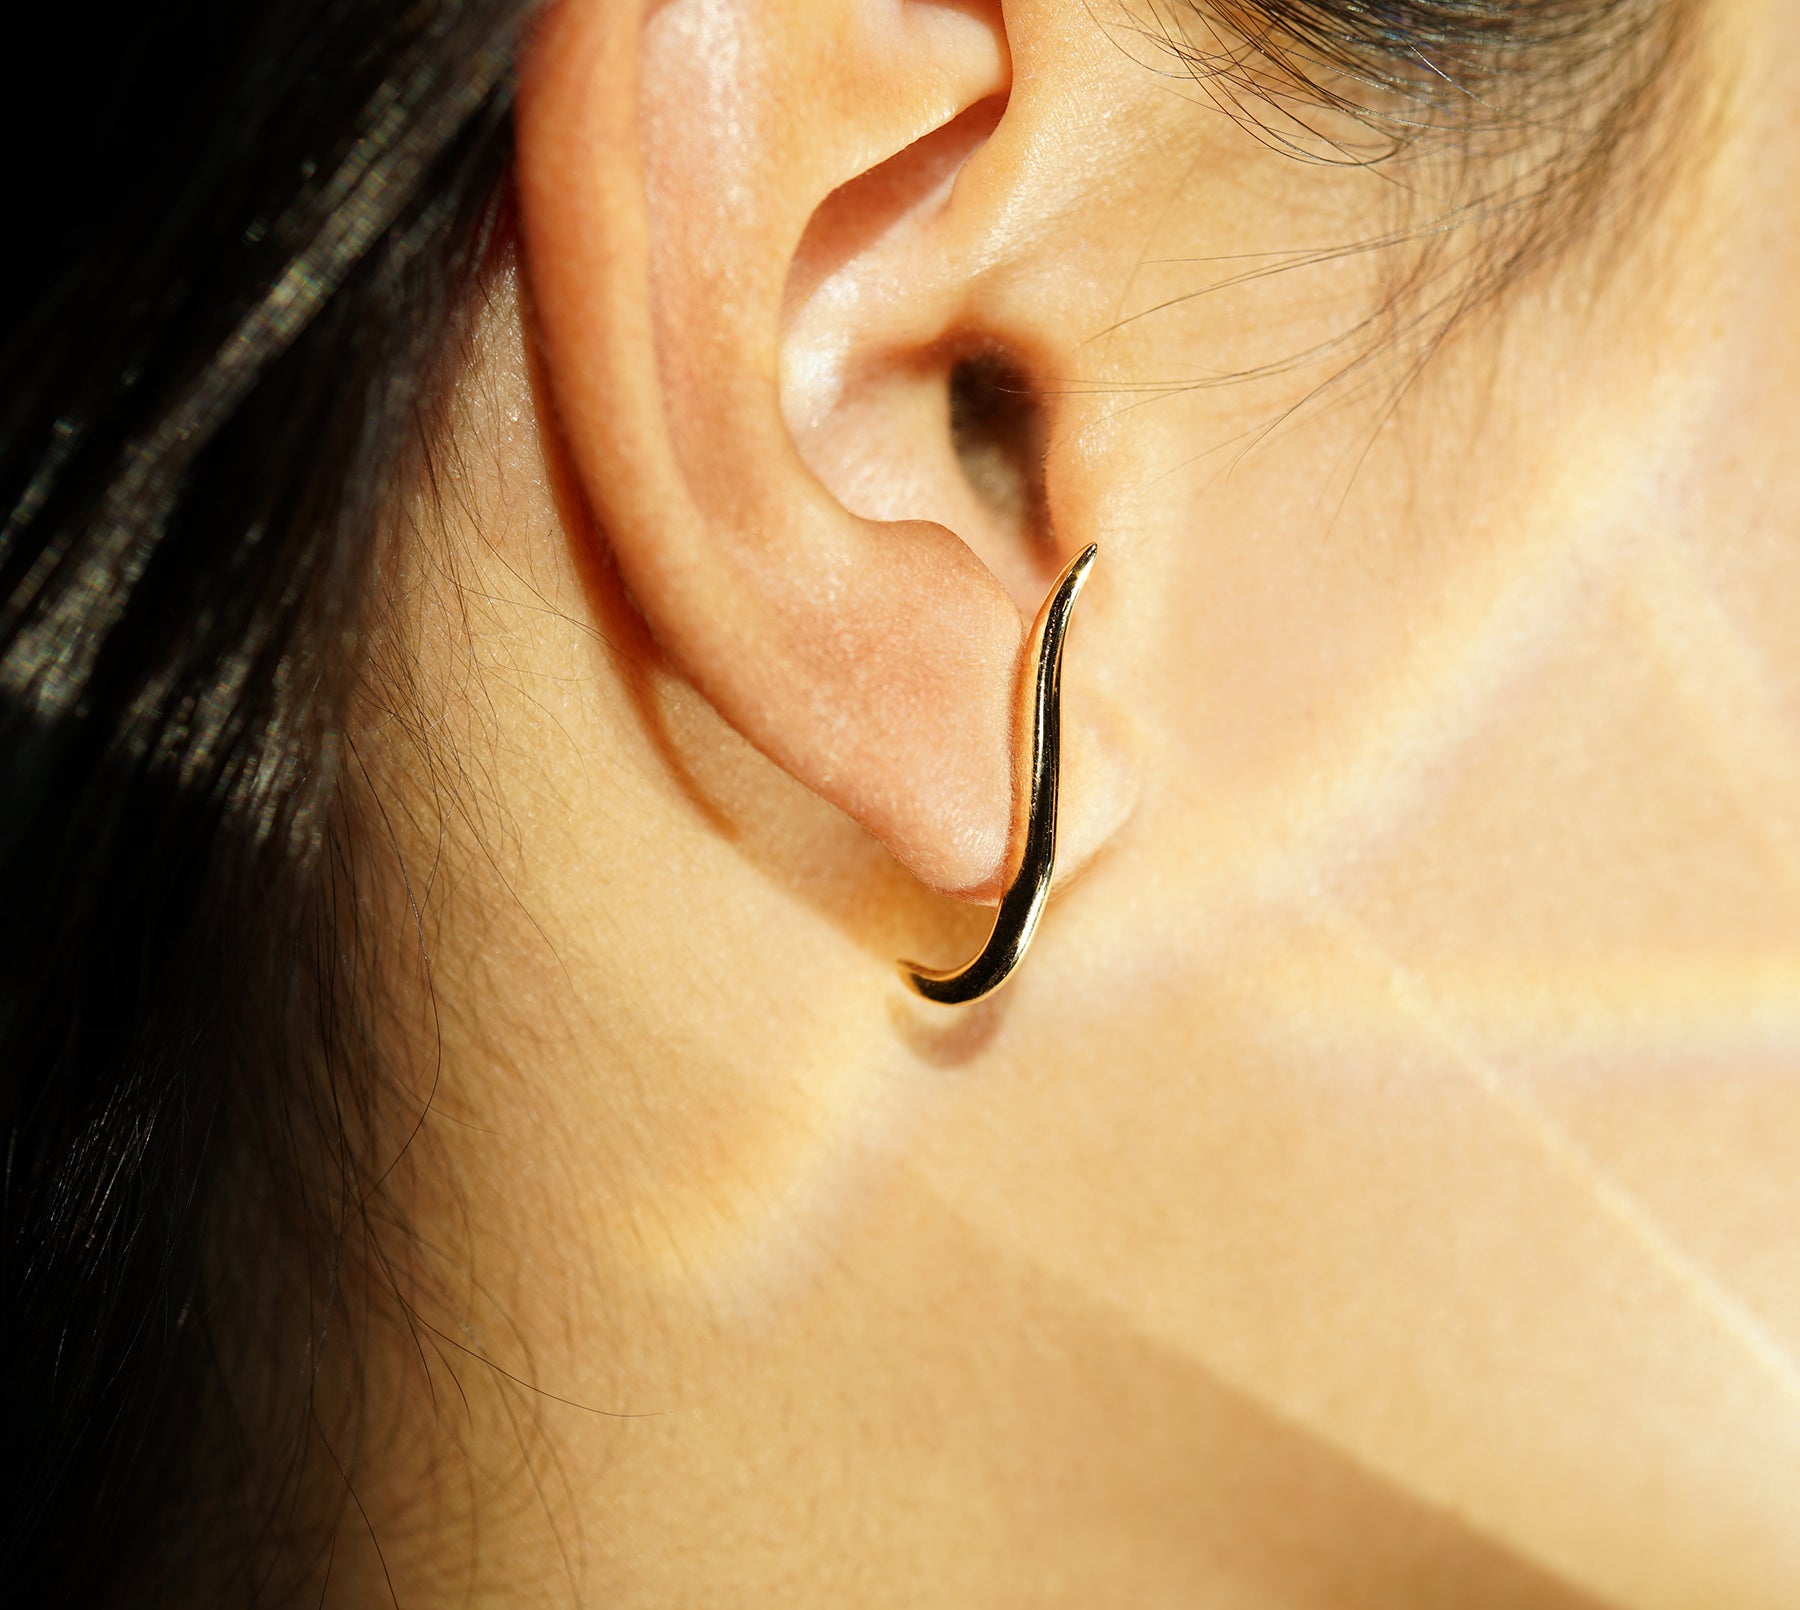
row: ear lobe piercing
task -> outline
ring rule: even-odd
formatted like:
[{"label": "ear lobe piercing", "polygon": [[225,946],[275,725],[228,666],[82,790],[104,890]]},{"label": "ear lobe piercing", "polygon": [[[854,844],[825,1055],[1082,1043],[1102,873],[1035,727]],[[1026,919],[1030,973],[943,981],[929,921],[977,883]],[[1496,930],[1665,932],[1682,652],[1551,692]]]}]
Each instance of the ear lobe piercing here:
[{"label": "ear lobe piercing", "polygon": [[1073,606],[1096,556],[1097,547],[1091,543],[1068,563],[1040,610],[1030,636],[1036,650],[1032,698],[1025,846],[1021,865],[1003,895],[990,936],[978,955],[961,969],[940,971],[900,962],[901,975],[920,996],[941,1004],[960,1005],[978,1001],[1000,987],[1020,964],[1034,935],[1049,893],[1055,863],[1061,736],[1060,708],[1062,654]]}]

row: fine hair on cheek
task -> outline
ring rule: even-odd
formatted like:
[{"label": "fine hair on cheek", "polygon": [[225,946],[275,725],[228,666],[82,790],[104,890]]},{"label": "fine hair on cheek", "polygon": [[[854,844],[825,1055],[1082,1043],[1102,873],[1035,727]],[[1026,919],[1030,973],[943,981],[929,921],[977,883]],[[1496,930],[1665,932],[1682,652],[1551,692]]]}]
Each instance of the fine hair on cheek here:
[{"label": "fine hair on cheek", "polygon": [[1361,378],[1377,356],[1394,360],[1403,391],[1456,328],[1591,246],[1585,264],[1601,277],[1702,144],[1696,103],[1697,7],[1693,0],[1399,0],[1373,7],[1328,0],[1122,0],[1119,42],[1152,69],[1187,79],[1252,137],[1302,163],[1385,174],[1387,202],[1378,226],[1359,239],[1322,241],[1316,251],[1293,251],[1263,265],[1224,264],[1221,284],[1360,254],[1379,259],[1375,305],[1342,337],[1340,379]]}]

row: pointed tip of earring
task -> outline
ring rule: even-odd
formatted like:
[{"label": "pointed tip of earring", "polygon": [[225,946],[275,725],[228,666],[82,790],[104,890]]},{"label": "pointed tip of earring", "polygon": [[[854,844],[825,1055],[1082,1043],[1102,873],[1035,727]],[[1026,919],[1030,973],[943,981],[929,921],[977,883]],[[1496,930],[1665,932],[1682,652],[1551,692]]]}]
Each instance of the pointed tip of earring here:
[{"label": "pointed tip of earring", "polygon": [[1069,560],[1046,597],[1039,623],[1040,627],[1052,611],[1059,609],[1066,611],[1072,608],[1084,587],[1097,557],[1098,549],[1097,544],[1089,543]]},{"label": "pointed tip of earring", "polygon": [[1097,543],[1089,542],[1067,565],[1063,573],[1063,580],[1073,582],[1076,591],[1084,584],[1096,558],[1098,550]]}]

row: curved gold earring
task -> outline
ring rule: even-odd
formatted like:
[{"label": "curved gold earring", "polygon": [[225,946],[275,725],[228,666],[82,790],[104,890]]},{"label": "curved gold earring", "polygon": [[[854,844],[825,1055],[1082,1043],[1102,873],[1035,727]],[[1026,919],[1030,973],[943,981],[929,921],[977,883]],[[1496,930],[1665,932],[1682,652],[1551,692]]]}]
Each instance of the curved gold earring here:
[{"label": "curved gold earring", "polygon": [[1074,604],[1095,559],[1097,546],[1090,544],[1068,564],[1039,611],[1032,634],[1036,657],[1031,706],[1031,727],[1024,853],[1020,867],[1002,897],[991,934],[979,954],[962,968],[948,971],[930,970],[909,962],[899,963],[902,976],[919,995],[941,1004],[969,1004],[997,990],[1017,968],[1031,942],[1049,894],[1055,862],[1061,739],[1061,669],[1064,644]]}]

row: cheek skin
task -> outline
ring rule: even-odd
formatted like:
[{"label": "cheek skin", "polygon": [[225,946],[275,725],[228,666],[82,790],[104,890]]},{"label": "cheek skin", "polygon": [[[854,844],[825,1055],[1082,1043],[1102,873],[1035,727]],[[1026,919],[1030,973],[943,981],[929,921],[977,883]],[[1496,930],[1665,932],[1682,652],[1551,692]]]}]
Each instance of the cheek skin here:
[{"label": "cheek skin", "polygon": [[[968,1087],[965,1130],[933,1151],[932,1184],[1019,1255],[1411,1491],[1478,1518],[1485,1534],[1618,1602],[1672,1604],[1694,1595],[1775,1606],[1800,1578],[1782,1499],[1800,1469],[1799,1286],[1783,1259],[1800,1154],[1800,1056],[1792,1027],[1800,880],[1793,842],[1799,502],[1787,433],[1800,401],[1793,69],[1778,56],[1736,98],[1729,136],[1686,172],[1637,240],[1597,239],[1610,274],[1578,257],[1447,348],[1389,418],[1368,395],[1256,435],[1325,373],[1171,396],[1150,407],[1086,401],[1067,462],[1134,545],[1136,713],[1153,763],[1132,839],[1072,900],[1049,945],[1070,979],[1103,956],[1108,992],[1061,992],[1011,1089]],[[1146,315],[1160,336],[1113,348],[1117,391],[1252,367],[1356,303],[1298,275]],[[1226,261],[1266,233],[1275,206],[1172,208],[1145,260]],[[1774,24],[1750,7],[1721,23],[1721,52]],[[1615,1480],[1623,1459],[1657,1491]],[[1153,308],[1178,293],[1133,288]]]}]

